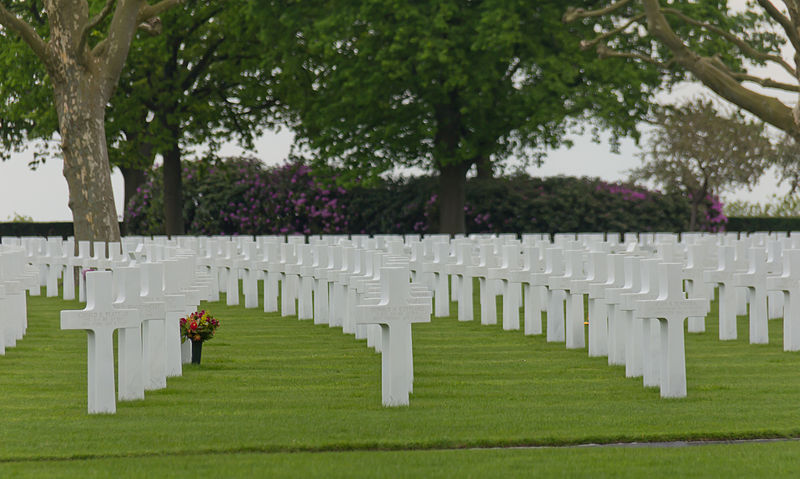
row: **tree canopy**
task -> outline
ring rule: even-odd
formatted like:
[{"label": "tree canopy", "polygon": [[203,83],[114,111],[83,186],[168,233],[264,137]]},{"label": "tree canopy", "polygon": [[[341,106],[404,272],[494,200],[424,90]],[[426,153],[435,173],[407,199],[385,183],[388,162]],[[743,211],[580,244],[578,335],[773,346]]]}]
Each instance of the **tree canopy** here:
[{"label": "tree canopy", "polygon": [[[676,0],[668,2],[656,0],[608,0],[594,3],[591,8],[575,4],[563,18],[568,23],[588,26],[598,33],[585,37],[583,48],[594,49],[603,58],[625,58],[663,68],[681,68],[723,98],[795,137],[800,136],[800,108],[797,103],[792,107],[785,102],[787,94],[795,96],[799,91],[797,59],[800,54],[800,1],[784,0],[781,5],[769,0],[748,1],[743,11],[733,11],[725,0],[702,1]],[[658,48],[640,50],[627,46],[636,40],[654,41]],[[767,66],[780,71],[777,75],[762,68]]]},{"label": "tree canopy", "polygon": [[723,191],[733,186],[752,186],[761,176],[774,157],[773,146],[763,123],[749,120],[740,112],[732,112],[726,115],[719,114],[710,100],[699,99],[656,112],[654,116],[656,128],[647,141],[647,147],[641,155],[643,166],[632,171],[632,178],[651,180],[669,190],[683,192],[692,205],[689,229],[698,230],[704,221],[700,214]]},{"label": "tree canopy", "polygon": [[[159,15],[178,4],[181,0],[161,0],[152,5],[145,0],[112,0],[89,2],[85,0],[23,0],[17,1],[1,0],[0,5],[0,22],[4,41],[12,40],[10,50],[3,55],[3,62],[22,75],[33,73],[31,85],[50,81],[64,160],[64,173],[69,189],[69,205],[73,215],[75,235],[78,240],[118,241],[120,236],[111,183],[104,120],[106,107],[114,92],[127,57],[132,39],[138,29],[154,32],[159,30]],[[38,122],[34,116],[6,119],[7,123],[15,132],[3,132],[3,141],[7,144],[17,142],[20,137],[49,127],[46,122]],[[3,91],[2,108],[19,111],[17,103],[27,101],[25,84],[20,83]],[[7,77],[13,81],[24,77],[12,74]],[[18,54],[16,64],[9,59]],[[33,56],[22,53],[32,51]]]},{"label": "tree canopy", "polygon": [[191,147],[207,145],[213,153],[222,141],[235,139],[246,147],[252,147],[252,139],[268,124],[272,109],[269,88],[261,81],[260,56],[263,48],[241,2],[209,2],[186,0],[183,11],[167,12],[162,18],[162,35],[144,36],[132,45],[131,57],[122,75],[119,88],[112,99],[106,122],[112,163],[121,166],[123,173],[141,174],[131,182],[139,183],[145,178],[141,172],[151,166],[156,155],[160,154],[164,161],[164,211],[166,234],[183,234],[181,160]]},{"label": "tree canopy", "polygon": [[[156,155],[161,154],[172,173],[167,176],[165,213],[168,233],[180,233],[181,197],[180,174],[180,159],[191,146],[207,145],[214,151],[222,141],[236,139],[245,146],[252,146],[252,139],[267,123],[270,113],[269,92],[260,81],[259,69],[261,46],[240,2],[209,3],[196,0],[186,0],[182,8],[165,12],[159,19],[159,34],[151,30],[139,32],[131,45],[130,53],[104,119],[110,164],[120,168],[125,178],[125,202],[144,179],[144,171],[152,166]],[[19,36],[0,28],[0,139],[7,153],[31,140],[50,141],[59,128],[52,97],[53,91],[44,66]],[[47,154],[59,154],[51,148],[36,150],[32,164],[46,160]],[[43,32],[47,31],[46,17],[31,18]]]},{"label": "tree canopy", "polygon": [[264,43],[276,46],[267,55],[273,78],[275,96],[300,141],[322,162],[349,167],[354,175],[376,175],[398,166],[415,166],[439,173],[439,230],[451,233],[464,231],[464,187],[467,170],[482,162],[502,163],[513,155],[525,162],[537,161],[540,147],[559,145],[573,120],[590,117],[596,127],[610,129],[615,136],[635,133],[637,119],[648,110],[651,94],[661,83],[661,74],[650,65],[620,57],[604,63],[580,50],[577,33],[591,31],[581,24],[564,28],[562,2],[551,0],[535,2],[460,1],[452,0],[420,1],[261,1],[253,1],[252,14],[259,19]]}]

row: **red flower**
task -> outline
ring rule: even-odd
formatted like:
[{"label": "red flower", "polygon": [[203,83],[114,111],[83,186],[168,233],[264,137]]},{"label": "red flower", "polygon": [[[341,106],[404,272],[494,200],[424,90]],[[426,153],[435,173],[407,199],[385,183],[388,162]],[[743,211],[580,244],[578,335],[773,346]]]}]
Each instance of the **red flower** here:
[{"label": "red flower", "polygon": [[189,326],[191,330],[196,330],[198,326],[197,322],[196,321],[192,321]]}]

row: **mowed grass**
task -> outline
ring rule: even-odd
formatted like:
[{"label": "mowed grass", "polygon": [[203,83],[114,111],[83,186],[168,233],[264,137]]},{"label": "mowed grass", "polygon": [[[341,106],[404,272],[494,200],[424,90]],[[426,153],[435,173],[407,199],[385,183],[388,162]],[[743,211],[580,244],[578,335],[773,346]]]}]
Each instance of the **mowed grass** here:
[{"label": "mowed grass", "polygon": [[457,450],[476,447],[555,446],[572,444],[800,436],[800,354],[782,352],[782,320],[770,320],[770,345],[748,345],[746,317],[739,318],[739,340],[719,342],[714,312],[707,320],[707,333],[687,335],[688,398],[677,400],[660,399],[657,389],[643,389],[640,379],[625,379],[623,367],[608,367],[606,358],[588,358],[585,350],[565,350],[563,343],[547,343],[543,336],[530,337],[479,324],[477,303],[474,322],[459,323],[453,316],[414,326],[415,383],[410,407],[386,409],[380,405],[380,356],[340,329],[218,303],[203,305],[224,322],[215,339],[204,346],[202,366],[185,365],[183,377],[169,378],[167,390],[148,392],[144,401],[118,402],[116,415],[86,414],[86,332],[59,330],[59,310],[83,308],[79,303],[31,296],[29,303],[28,335],[0,359],[0,473],[63,476],[127,472],[133,477],[156,471],[189,476],[204,473],[226,476],[268,475],[453,476],[545,473],[634,475],[657,464],[673,465],[660,470],[688,476],[701,472],[703,464],[744,473],[757,464],[779,475],[784,459],[800,452],[798,443],[702,446],[679,449],[584,448],[517,450]]}]

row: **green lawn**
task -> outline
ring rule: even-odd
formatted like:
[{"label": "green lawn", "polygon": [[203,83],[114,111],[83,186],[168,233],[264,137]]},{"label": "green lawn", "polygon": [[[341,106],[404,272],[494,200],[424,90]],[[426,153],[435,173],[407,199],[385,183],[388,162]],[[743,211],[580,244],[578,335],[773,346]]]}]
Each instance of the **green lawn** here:
[{"label": "green lawn", "polygon": [[414,326],[415,381],[410,408],[384,409],[380,404],[380,356],[339,329],[218,303],[206,305],[223,323],[216,338],[204,346],[202,366],[185,366],[183,377],[168,379],[168,389],[147,393],[145,401],[117,403],[117,415],[93,416],[86,415],[86,333],[59,330],[59,310],[82,308],[78,303],[29,297],[29,334],[0,359],[0,476],[105,476],[123,471],[133,477],[154,473],[181,476],[293,476],[462,476],[562,474],[590,477],[605,475],[704,476],[703,471],[749,475],[767,471],[772,475],[791,474],[799,443],[714,445],[684,448],[557,448],[498,450],[462,450],[470,447],[541,446],[642,441],[800,436],[800,354],[782,352],[781,320],[770,321],[771,345],[747,345],[747,320],[739,318],[739,341],[718,342],[715,315],[709,315],[707,333],[687,336],[688,398],[678,400],[662,400],[656,389],[642,389],[641,379],[626,379],[622,367],[609,367],[605,358],[588,358],[585,350],[566,351],[563,344],[547,344],[543,337],[528,337],[496,327],[445,318]]}]

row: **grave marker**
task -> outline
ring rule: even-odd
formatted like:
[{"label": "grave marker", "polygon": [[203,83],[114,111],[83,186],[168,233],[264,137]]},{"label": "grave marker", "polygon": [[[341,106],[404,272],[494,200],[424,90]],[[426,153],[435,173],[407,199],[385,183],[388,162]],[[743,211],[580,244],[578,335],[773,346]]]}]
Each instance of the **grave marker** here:
[{"label": "grave marker", "polygon": [[766,283],[767,275],[766,252],[760,247],[749,248],[749,264],[747,272],[734,274],[734,278],[737,286],[747,288],[750,294],[749,323],[749,336],[750,344],[765,344],[769,342],[768,332],[767,299]]},{"label": "grave marker", "polygon": [[142,303],[140,295],[141,286],[140,269],[133,267],[121,267],[114,270],[113,274],[119,276],[120,291],[113,306],[119,309],[133,309],[137,311],[138,320],[136,326],[125,328],[120,328],[118,334],[118,397],[119,401],[144,399],[143,365],[142,346]]},{"label": "grave marker", "polygon": [[784,351],[800,351],[800,250],[792,249],[784,251],[782,274],[778,276],[766,278],[766,283],[768,290],[784,293],[784,312],[783,325]]},{"label": "grave marker", "polygon": [[702,299],[686,299],[682,286],[681,271],[683,265],[679,263],[660,263],[659,268],[659,297],[653,300],[639,300],[636,305],[641,318],[658,318],[660,322],[661,350],[661,360],[660,364],[661,378],[661,397],[670,398],[680,398],[686,396],[686,381],[684,331],[683,322],[691,316],[705,315],[708,311],[708,303]]},{"label": "grave marker", "polygon": [[133,309],[115,309],[112,304],[112,273],[107,271],[87,272],[87,304],[84,310],[70,310],[61,312],[61,329],[82,329],[88,331],[88,413],[93,414],[109,413],[113,415],[116,411],[114,372],[113,333],[115,329],[133,327],[139,323],[139,313]]},{"label": "grave marker", "polygon": [[358,324],[380,324],[382,332],[382,404],[387,407],[408,405],[411,373],[409,363],[413,366],[413,358],[411,344],[411,325],[415,323],[430,322],[432,306],[430,297],[413,297],[409,281],[410,271],[406,268],[381,268],[381,293],[378,301],[369,301],[357,306],[361,313],[357,319]]},{"label": "grave marker", "polygon": [[734,248],[731,246],[720,246],[718,250],[718,269],[705,272],[704,278],[707,283],[718,285],[718,294],[719,340],[735,340],[737,337],[737,330],[736,319],[737,295],[735,290],[734,265]]}]

